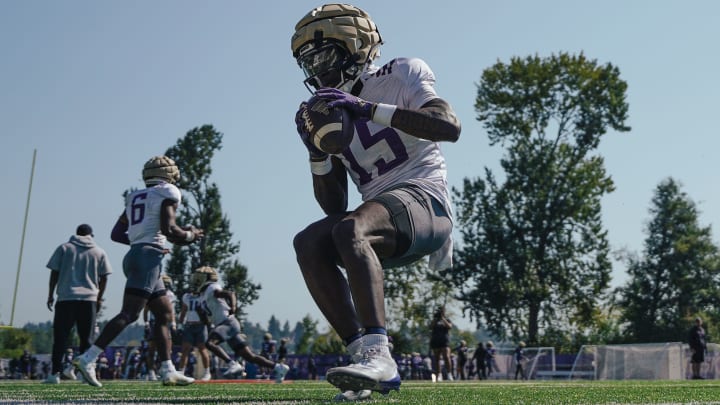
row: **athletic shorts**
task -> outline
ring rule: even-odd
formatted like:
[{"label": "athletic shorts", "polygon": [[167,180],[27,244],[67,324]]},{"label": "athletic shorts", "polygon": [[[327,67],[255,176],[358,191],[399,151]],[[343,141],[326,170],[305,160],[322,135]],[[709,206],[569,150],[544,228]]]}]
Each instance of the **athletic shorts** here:
[{"label": "athletic shorts", "polygon": [[370,200],[384,205],[389,212],[397,234],[397,247],[395,255],[381,260],[384,269],[408,265],[441,248],[452,232],[452,221],[441,203],[418,187],[410,184],[402,184],[378,195]]},{"label": "athletic shorts", "polygon": [[703,363],[705,359],[705,354],[704,350],[697,350],[692,353],[691,359],[691,363]]},{"label": "athletic shorts", "polygon": [[127,279],[125,289],[134,291],[145,298],[164,295],[165,291],[165,287],[161,279],[162,261],[164,254],[164,250],[157,245],[149,244],[133,244],[123,260],[123,271]]},{"label": "athletic shorts", "polygon": [[204,344],[208,339],[208,333],[206,325],[202,323],[194,323],[190,324],[185,324],[183,328],[182,338],[182,342],[191,344],[193,346],[197,346],[200,344]]},{"label": "athletic shorts", "polygon": [[241,336],[241,327],[239,321],[233,316],[231,316],[221,323],[217,325],[211,330],[210,334],[219,337],[223,341],[227,341],[236,338],[235,340],[245,344],[244,340]]}]

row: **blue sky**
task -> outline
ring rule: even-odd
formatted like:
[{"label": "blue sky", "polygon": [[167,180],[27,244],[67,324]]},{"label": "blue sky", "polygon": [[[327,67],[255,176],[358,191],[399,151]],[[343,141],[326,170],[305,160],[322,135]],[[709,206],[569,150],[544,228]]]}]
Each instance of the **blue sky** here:
[{"label": "blue sky", "polygon": [[[223,148],[213,161],[213,179],[220,187],[224,208],[241,249],[238,257],[249,269],[252,280],[262,284],[261,298],[249,310],[249,320],[265,325],[271,315],[293,324],[307,314],[322,320],[297,270],[291,243],[296,232],[322,215],[313,199],[306,153],[295,132],[293,118],[298,104],[309,96],[289,47],[294,24],[317,3],[304,1],[255,2],[235,1],[151,1],[31,0],[0,2],[0,166],[4,216],[0,253],[4,263],[0,288],[0,322],[9,323],[33,151],[38,150],[14,321],[15,326],[52,319],[45,305],[49,272],[45,266],[56,245],[66,241],[80,222],[93,225],[97,242],[107,250],[115,269],[107,291],[108,316],[119,310],[124,282],[121,265],[127,247],[109,241],[110,229],[123,208],[122,191],[141,185],[140,168],[149,157],[162,153],[193,127],[211,123],[224,134]],[[662,180],[672,175],[699,207],[701,225],[711,225],[716,236],[720,205],[717,180],[719,65],[720,1],[530,1],[364,1],[354,3],[371,14],[385,40],[379,64],[399,56],[423,58],[437,74],[437,92],[454,106],[464,128],[457,144],[444,144],[451,186],[460,187],[464,178],[481,176],[486,166],[498,173],[502,149],[490,146],[473,108],[477,82],[485,68],[515,56],[584,52],[588,58],[617,66],[628,85],[630,133],[607,133],[599,150],[618,189],[603,199],[603,217],[613,249],[641,250],[653,190]],[[612,284],[623,283],[625,269],[616,262]],[[470,326],[455,313],[457,324]]]}]

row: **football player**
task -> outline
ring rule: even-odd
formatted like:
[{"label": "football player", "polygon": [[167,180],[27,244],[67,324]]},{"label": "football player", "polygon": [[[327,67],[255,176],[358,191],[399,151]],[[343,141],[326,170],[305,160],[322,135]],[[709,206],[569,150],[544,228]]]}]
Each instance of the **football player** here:
[{"label": "football player", "polygon": [[188,385],[195,381],[176,370],[171,360],[171,343],[168,326],[173,320],[172,304],[161,277],[162,258],[168,251],[165,246],[166,241],[176,244],[186,245],[200,240],[204,235],[204,230],[192,227],[183,228],[176,224],[176,211],[181,199],[181,192],[175,185],[181,175],[173,160],[165,156],[155,156],[145,163],[142,173],[146,188],[127,194],[125,210],[117,220],[111,234],[112,241],[130,245],[130,249],[123,259],[123,271],[127,278],[121,312],[108,322],[92,346],[83,354],[75,358],[74,362],[89,384],[98,387],[102,386],[95,376],[95,361],[100,354],[126,327],[138,319],[144,307],[148,305],[155,318],[154,334],[158,357],[161,363],[160,374],[163,385]]},{"label": "football player", "polygon": [[208,338],[208,333],[206,325],[202,322],[197,311],[201,304],[202,300],[199,294],[193,290],[184,294],[182,298],[181,311],[179,317],[179,322],[182,327],[182,340],[180,368],[184,373],[188,362],[189,355],[193,347],[197,347],[202,363],[204,371],[200,381],[207,381],[211,379],[209,354],[205,344]]},{"label": "football player", "polygon": [[[268,332],[264,334],[262,343],[261,344],[260,356],[272,361],[276,361],[277,359],[276,346],[277,348],[277,341],[273,337],[271,333]],[[269,378],[269,369],[265,368],[261,368],[261,376],[264,378]]]},{"label": "football player", "polygon": [[228,368],[223,375],[230,376],[242,372],[243,368],[236,360],[232,359],[220,345],[226,341],[235,355],[239,355],[245,360],[259,366],[272,369],[277,383],[281,383],[289,370],[289,366],[268,359],[253,353],[242,336],[240,323],[234,315],[237,303],[235,293],[221,288],[218,275],[214,267],[204,266],[194,270],[190,280],[191,288],[199,292],[202,300],[201,304],[198,308],[198,314],[205,324],[211,328],[206,346],[211,352],[228,364]]},{"label": "football player", "polygon": [[[329,155],[316,148],[309,139],[308,130],[302,117],[307,103],[302,103],[296,117],[297,130],[309,153],[315,198],[327,216],[309,225],[294,238],[294,245],[299,266],[310,293],[328,321],[343,339],[352,358],[353,364],[328,370],[326,379],[342,391],[337,400],[364,399],[370,390],[385,394],[400,387],[400,377],[388,346],[383,291],[383,268],[407,265],[429,255],[431,269],[445,269],[451,266],[452,241],[451,234],[453,224],[446,177],[446,164],[438,142],[457,142],[461,130],[460,123],[449,103],[438,96],[434,88],[435,76],[422,59],[398,57],[380,66],[374,65],[382,40],[376,25],[365,11],[348,4],[326,4],[312,10],[297,23],[291,41],[293,55],[306,77],[304,82],[314,95],[327,101],[329,106],[348,109],[354,119],[355,135],[350,145],[339,154]],[[348,210],[348,175],[360,192],[363,202],[353,210]]]}]

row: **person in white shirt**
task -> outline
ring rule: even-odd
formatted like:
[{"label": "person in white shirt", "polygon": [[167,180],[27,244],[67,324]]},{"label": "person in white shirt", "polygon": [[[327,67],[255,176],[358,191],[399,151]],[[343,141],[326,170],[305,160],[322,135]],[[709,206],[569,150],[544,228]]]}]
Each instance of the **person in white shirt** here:
[{"label": "person in white shirt", "polygon": [[184,371],[187,366],[189,355],[193,348],[197,348],[203,367],[202,381],[207,381],[211,379],[209,354],[205,344],[208,338],[208,332],[207,327],[202,321],[197,311],[202,304],[202,297],[195,291],[184,293],[182,298],[181,309],[179,317],[179,322],[182,327],[182,337],[181,358],[179,368]]}]

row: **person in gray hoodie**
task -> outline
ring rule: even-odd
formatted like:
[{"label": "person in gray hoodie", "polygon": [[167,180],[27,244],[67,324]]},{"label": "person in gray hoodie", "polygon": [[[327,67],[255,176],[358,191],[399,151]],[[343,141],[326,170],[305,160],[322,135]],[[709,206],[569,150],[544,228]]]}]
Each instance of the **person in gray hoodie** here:
[{"label": "person in gray hoodie", "polygon": [[[101,307],[108,275],[112,273],[112,268],[106,252],[94,242],[91,225],[81,224],[76,228],[76,234],[71,236],[69,241],[58,246],[46,266],[51,270],[47,303],[47,308],[51,311],[55,310],[53,325],[52,371],[46,379],[46,383],[59,383],[61,371],[67,378],[74,379],[74,372],[72,368],[62,370],[63,355],[66,350],[71,329],[75,326],[79,337],[80,353],[90,348],[90,337],[97,313]],[[55,302],[55,293],[57,293],[57,302]]]}]

